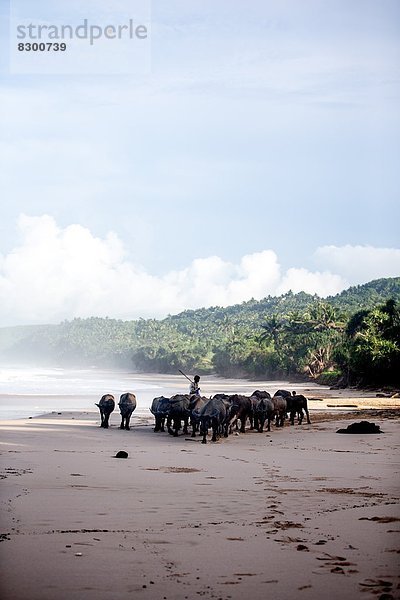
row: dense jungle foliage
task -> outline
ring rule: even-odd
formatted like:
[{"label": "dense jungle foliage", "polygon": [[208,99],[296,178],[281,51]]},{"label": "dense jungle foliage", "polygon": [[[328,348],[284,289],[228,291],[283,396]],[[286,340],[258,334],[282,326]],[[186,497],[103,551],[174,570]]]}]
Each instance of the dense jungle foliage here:
[{"label": "dense jungle foliage", "polygon": [[225,308],[217,307],[186,311],[161,320],[149,319],[126,321],[103,318],[76,319],[56,325],[0,329],[0,352],[11,360],[16,356],[20,359],[51,360],[53,364],[77,366],[127,367],[139,371],[166,373],[176,373],[179,368],[192,374],[197,371],[201,374],[215,372],[225,376],[248,376],[272,379],[282,377],[309,377],[330,384],[340,381],[344,384],[400,383],[400,278],[377,280],[364,285],[350,288],[338,295],[324,300],[302,292],[297,294],[289,292],[279,297],[268,297],[260,301],[253,300]]}]

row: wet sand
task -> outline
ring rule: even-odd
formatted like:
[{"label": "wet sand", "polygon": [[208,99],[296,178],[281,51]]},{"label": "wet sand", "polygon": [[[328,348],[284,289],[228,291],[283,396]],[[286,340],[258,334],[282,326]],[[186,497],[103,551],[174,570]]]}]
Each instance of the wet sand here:
[{"label": "wet sand", "polygon": [[[399,598],[400,466],[400,399],[356,398],[354,392],[339,394],[327,389],[327,397],[311,403],[311,425],[289,426],[263,433],[249,432],[204,445],[184,434],[175,439],[166,433],[153,433],[151,415],[142,410],[133,415],[131,431],[119,431],[116,413],[109,430],[100,429],[97,412],[51,414],[39,418],[1,422],[1,566],[0,597],[9,600],[42,600],[195,599],[277,598],[318,600],[325,595],[333,599]],[[379,425],[384,433],[377,435],[337,435],[336,429],[365,418]],[[358,413],[345,408],[327,410],[324,404],[356,404]],[[128,459],[113,458],[118,450],[128,451]]]}]

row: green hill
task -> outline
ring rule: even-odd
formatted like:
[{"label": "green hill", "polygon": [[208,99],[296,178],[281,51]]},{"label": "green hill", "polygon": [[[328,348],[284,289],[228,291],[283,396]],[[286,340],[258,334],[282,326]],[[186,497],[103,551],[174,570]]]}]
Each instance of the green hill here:
[{"label": "green hill", "polygon": [[[3,359],[45,361],[54,364],[80,366],[88,365],[128,367],[143,371],[164,372],[176,372],[179,368],[202,373],[213,372],[234,376],[245,375],[271,377],[289,376],[318,376],[325,371],[335,372],[344,368],[345,349],[351,342],[346,327],[353,314],[364,311],[356,320],[356,333],[359,340],[364,336],[358,322],[365,328],[372,328],[375,342],[382,333],[377,325],[372,327],[372,315],[391,298],[395,304],[400,302],[400,278],[378,280],[350,288],[337,295],[324,300],[302,292],[295,294],[290,292],[278,297],[269,296],[259,301],[252,300],[224,308],[216,307],[188,310],[161,320],[152,319],[129,321],[101,318],[76,319],[59,324],[0,329],[0,353]],[[400,341],[396,341],[396,326],[386,333],[389,337],[380,349],[370,347],[369,353],[377,352],[396,362]],[[389,341],[394,334],[393,346],[389,352]],[[383,311],[382,323],[389,318]],[[352,349],[360,353],[359,345]]]},{"label": "green hill", "polygon": [[351,287],[337,295],[326,298],[327,301],[342,311],[351,314],[362,309],[369,309],[385,302],[388,298],[392,298],[398,302],[400,301],[400,277],[395,278],[387,278],[375,280],[365,284]]}]

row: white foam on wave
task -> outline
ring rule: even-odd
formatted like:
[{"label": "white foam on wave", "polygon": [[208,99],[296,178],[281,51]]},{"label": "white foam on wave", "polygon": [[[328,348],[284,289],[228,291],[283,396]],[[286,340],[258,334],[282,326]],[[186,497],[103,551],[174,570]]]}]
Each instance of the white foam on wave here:
[{"label": "white foam on wave", "polygon": [[160,387],[156,381],[147,383],[139,380],[135,374],[117,371],[107,371],[96,369],[68,369],[47,367],[43,368],[37,367],[8,366],[0,368],[0,419],[24,418],[54,411],[71,410],[94,410],[94,404],[103,394],[110,393],[116,397],[125,392],[130,391],[136,394],[138,398],[138,404],[146,407],[150,406],[151,398],[159,394]]},{"label": "white foam on wave", "polygon": [[157,388],[158,386],[141,382],[136,379],[135,375],[124,372],[112,371],[102,371],[95,369],[70,370],[59,368],[49,368],[21,367],[12,367],[0,368],[0,394],[9,394],[16,395],[20,394],[37,395],[64,395],[118,393],[132,390],[144,390]]}]

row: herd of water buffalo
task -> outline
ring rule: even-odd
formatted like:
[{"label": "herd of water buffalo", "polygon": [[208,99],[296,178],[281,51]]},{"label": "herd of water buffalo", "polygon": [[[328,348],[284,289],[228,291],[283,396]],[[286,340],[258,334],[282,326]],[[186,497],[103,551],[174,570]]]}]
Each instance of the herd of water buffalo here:
[{"label": "herd of water buffalo", "polygon": [[[192,438],[199,432],[202,437],[202,443],[206,443],[209,430],[212,430],[212,441],[216,441],[219,436],[228,437],[234,426],[244,433],[247,419],[249,420],[250,428],[262,432],[266,423],[268,432],[272,421],[276,427],[283,427],[285,419],[289,416],[290,422],[293,426],[295,419],[301,424],[305,413],[308,424],[311,424],[306,397],[286,390],[278,390],[272,397],[268,392],[257,390],[250,396],[238,395],[217,394],[210,398],[194,395],[177,394],[169,398],[162,396],[154,398],[150,410],[155,418],[154,432],[165,431],[165,426],[171,435],[177,436],[181,428],[184,434],[188,434],[189,423],[192,428]],[[121,416],[121,429],[129,429],[131,415],[136,407],[136,396],[130,392],[121,395],[119,405]],[[97,405],[100,411],[101,419],[101,427],[108,428],[109,418],[115,407],[114,395],[106,394],[101,399]]]}]

